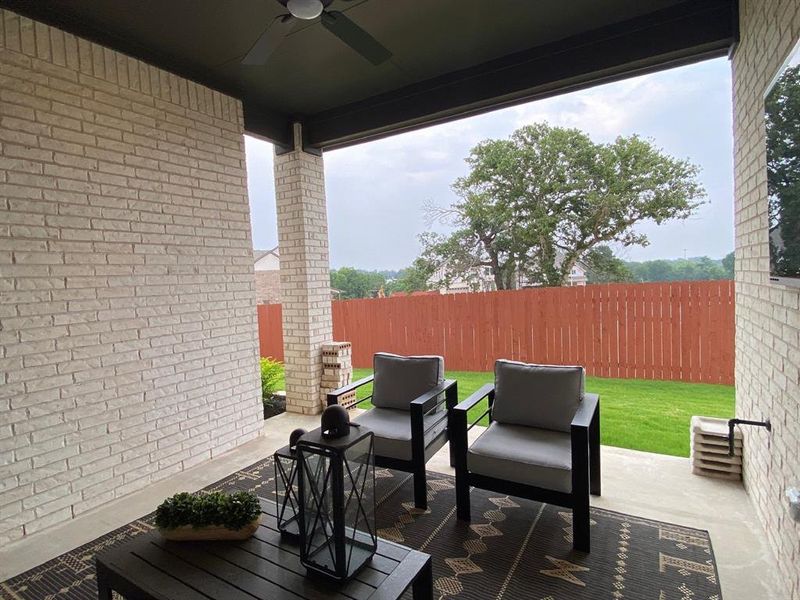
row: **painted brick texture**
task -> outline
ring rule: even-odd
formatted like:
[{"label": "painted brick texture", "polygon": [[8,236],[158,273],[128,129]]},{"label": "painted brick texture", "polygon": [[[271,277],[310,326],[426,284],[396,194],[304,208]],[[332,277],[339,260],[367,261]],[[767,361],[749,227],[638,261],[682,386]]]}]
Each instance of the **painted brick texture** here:
[{"label": "painted brick texture", "polygon": [[788,598],[800,598],[800,525],[789,518],[784,491],[789,485],[800,485],[800,329],[800,291],[769,284],[768,276],[766,156],[763,97],[768,85],[800,36],[800,4],[795,0],[740,0],[741,42],[733,57],[736,224],[736,410],[738,417],[762,420],[769,417],[773,424],[772,435],[764,431],[745,428],[745,484],[776,556]]},{"label": "painted brick texture", "polygon": [[241,104],[236,100],[81,39],[5,11],[0,11],[0,544],[39,531],[217,455],[258,435],[261,426],[257,363],[257,330]]},{"label": "painted brick texture", "polygon": [[280,271],[275,270],[273,271],[255,271],[255,278],[256,300],[257,304],[274,304],[282,302],[280,275]]},{"label": "painted brick texture", "polygon": [[[324,401],[320,392],[322,376],[322,345],[332,340],[332,324],[326,204],[323,161],[322,156],[312,155],[298,148],[283,154],[276,154],[274,164],[280,257],[280,268],[287,410],[307,414],[316,414],[322,410]],[[295,140],[303,139],[299,124],[295,125]]]}]

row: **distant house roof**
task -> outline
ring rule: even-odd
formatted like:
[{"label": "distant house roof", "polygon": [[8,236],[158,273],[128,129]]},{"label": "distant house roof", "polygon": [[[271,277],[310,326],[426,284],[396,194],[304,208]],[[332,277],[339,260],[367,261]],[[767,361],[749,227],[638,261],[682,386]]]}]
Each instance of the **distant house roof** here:
[{"label": "distant house roof", "polygon": [[256,263],[265,256],[269,254],[272,254],[278,257],[280,256],[279,251],[277,246],[268,250],[264,250],[254,249],[253,253],[254,257],[254,263]]}]

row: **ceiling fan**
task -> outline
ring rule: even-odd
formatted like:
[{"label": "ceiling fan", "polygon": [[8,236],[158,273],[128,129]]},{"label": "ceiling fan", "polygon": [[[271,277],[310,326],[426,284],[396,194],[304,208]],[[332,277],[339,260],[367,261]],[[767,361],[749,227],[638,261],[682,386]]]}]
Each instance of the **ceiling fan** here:
[{"label": "ceiling fan", "polygon": [[371,35],[339,11],[326,10],[333,0],[275,0],[288,10],[287,14],[280,15],[273,20],[255,42],[241,62],[246,65],[264,65],[299,20],[309,21],[319,18],[321,25],[374,65],[380,65],[393,55]]}]

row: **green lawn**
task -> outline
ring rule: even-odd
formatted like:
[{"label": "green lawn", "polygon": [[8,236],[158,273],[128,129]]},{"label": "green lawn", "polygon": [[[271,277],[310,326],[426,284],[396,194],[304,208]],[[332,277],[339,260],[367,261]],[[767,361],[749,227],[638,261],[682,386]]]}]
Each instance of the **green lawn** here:
[{"label": "green lawn", "polygon": [[[692,415],[699,415],[729,418],[734,414],[734,388],[730,386],[663,381],[633,380],[588,377],[586,384],[587,391],[599,394],[601,399],[601,431],[603,444],[625,448],[685,457],[689,456],[689,422]],[[494,374],[479,372],[448,372],[446,377],[458,379],[459,400],[464,399],[482,385],[492,381]],[[354,369],[354,379],[359,379],[371,373],[371,369]],[[485,401],[471,412],[471,418],[475,418],[485,410]],[[359,398],[367,397],[371,392],[371,384],[359,390]],[[359,406],[370,406],[368,402]]]}]

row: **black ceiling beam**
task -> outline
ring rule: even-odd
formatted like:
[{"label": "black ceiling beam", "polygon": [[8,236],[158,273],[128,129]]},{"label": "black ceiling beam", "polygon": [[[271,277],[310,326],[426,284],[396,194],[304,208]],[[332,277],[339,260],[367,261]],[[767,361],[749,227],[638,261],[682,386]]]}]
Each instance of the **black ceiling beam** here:
[{"label": "black ceiling beam", "polygon": [[247,91],[224,80],[219,73],[209,69],[199,69],[178,57],[163,54],[134,40],[114,34],[108,29],[96,29],[69,12],[68,3],[61,6],[54,2],[23,0],[0,0],[0,8],[5,8],[29,18],[52,26],[103,46],[117,51],[222,93],[242,100],[246,131],[282,146],[292,146],[291,119],[287,116],[273,111],[259,104],[258,100],[249,100]]},{"label": "black ceiling beam", "polygon": [[338,148],[418,128],[632,76],[727,54],[738,40],[737,0],[691,0],[663,10],[539,47],[311,116],[304,119],[307,144],[324,149]]},{"label": "black ceiling beam", "polygon": [[289,116],[283,115],[271,110],[260,107],[256,101],[244,100],[243,105],[244,127],[246,133],[253,136],[275,144],[279,150],[289,150],[294,147],[293,120]]}]

